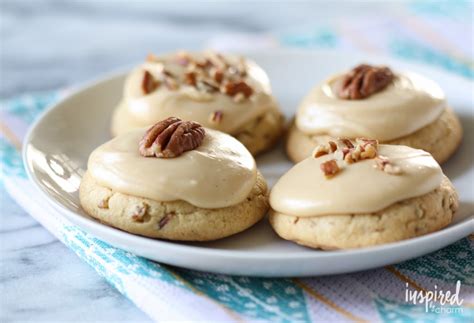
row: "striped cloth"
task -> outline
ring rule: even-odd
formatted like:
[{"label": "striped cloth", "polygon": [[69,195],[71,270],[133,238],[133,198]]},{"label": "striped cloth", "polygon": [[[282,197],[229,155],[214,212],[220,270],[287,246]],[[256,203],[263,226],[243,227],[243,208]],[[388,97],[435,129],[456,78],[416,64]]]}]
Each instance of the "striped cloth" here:
[{"label": "striped cloth", "polygon": [[[1,162],[0,195],[7,190],[18,203],[67,246],[152,318],[158,320],[246,321],[308,322],[313,321],[474,321],[474,256],[472,236],[432,254],[396,265],[358,273],[323,277],[283,279],[239,277],[204,273],[161,265],[113,247],[77,228],[42,201],[26,178],[19,151],[22,139],[29,125],[42,110],[61,95],[57,92],[24,95],[1,102],[1,133],[0,140]],[[469,78],[474,78],[472,47],[467,46],[460,35],[466,35],[466,28],[472,28],[472,21],[459,19],[472,12],[472,4],[467,2],[439,3],[414,2],[407,6],[408,14],[399,13],[376,20],[340,21],[325,26],[316,24],[261,37],[248,36],[244,40],[250,44],[256,41],[268,44],[309,48],[339,48],[347,50],[355,49],[384,53],[432,64]],[[435,287],[439,290],[455,292],[457,281],[461,284],[460,298],[464,299],[462,306],[439,306],[426,310],[424,305],[414,305],[406,301],[406,291],[433,291]],[[223,42],[217,42],[224,48]]]}]

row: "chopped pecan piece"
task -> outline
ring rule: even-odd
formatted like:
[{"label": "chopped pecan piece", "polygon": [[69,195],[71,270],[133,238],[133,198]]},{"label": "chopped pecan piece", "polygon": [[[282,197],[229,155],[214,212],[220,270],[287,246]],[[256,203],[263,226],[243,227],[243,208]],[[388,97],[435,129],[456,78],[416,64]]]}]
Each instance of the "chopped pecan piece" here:
[{"label": "chopped pecan piece", "polygon": [[148,94],[152,92],[158,88],[160,84],[160,82],[154,79],[153,75],[149,72],[146,70],[145,69],[144,74],[142,81],[142,89],[144,93],[144,94]]},{"label": "chopped pecan piece", "polygon": [[244,94],[242,93],[238,93],[234,96],[233,97],[233,101],[237,103],[243,102],[245,99],[246,98]]},{"label": "chopped pecan piece", "polygon": [[221,83],[223,79],[224,75],[223,71],[215,68],[211,70],[210,74],[213,79],[218,83]]},{"label": "chopped pecan piece", "polygon": [[389,159],[387,157],[380,155],[375,158],[375,165],[378,169],[383,170],[385,166],[385,165],[389,164]]},{"label": "chopped pecan piece", "polygon": [[179,85],[175,79],[170,77],[166,77],[165,80],[165,84],[168,89],[173,91],[178,89],[179,87]]},{"label": "chopped pecan piece", "polygon": [[330,151],[333,152],[335,152],[337,149],[337,144],[333,141],[329,141],[328,143]]},{"label": "chopped pecan piece", "polygon": [[327,151],[323,149],[320,149],[318,148],[322,146],[317,147],[317,148],[314,154],[315,159],[316,158],[320,158],[319,157],[329,154],[328,153]]},{"label": "chopped pecan piece", "polygon": [[107,197],[108,198],[101,199],[98,204],[98,208],[104,209],[108,209],[109,207],[109,198]]},{"label": "chopped pecan piece", "polygon": [[326,144],[322,144],[318,146],[315,150],[314,157],[317,158],[327,154],[335,152],[337,149],[337,145],[335,142],[331,141],[330,141]]},{"label": "chopped pecan piece", "polygon": [[361,151],[360,156],[361,159],[371,159],[376,157],[377,155],[377,150],[375,145],[371,144],[367,144],[363,146],[362,145],[358,145],[358,147],[361,147]]},{"label": "chopped pecan piece", "polygon": [[382,90],[394,80],[394,73],[387,67],[379,67],[363,64],[361,64],[353,69],[347,74],[344,77],[342,86],[338,94],[340,98],[344,99],[355,100],[362,99]]},{"label": "chopped pecan piece", "polygon": [[402,173],[402,171],[400,167],[392,164],[389,164],[384,167],[384,171],[389,174],[394,175],[398,175]]},{"label": "chopped pecan piece", "polygon": [[240,81],[238,82],[228,82],[228,83],[224,85],[224,93],[230,96],[234,96],[239,93],[242,93],[246,98],[250,97],[253,93],[253,89],[245,82],[244,81]]},{"label": "chopped pecan piece", "polygon": [[198,82],[197,83],[197,88],[202,91],[207,92],[215,92],[219,90],[219,88],[217,84],[215,84],[210,80],[202,80]]},{"label": "chopped pecan piece", "polygon": [[393,165],[387,157],[379,155],[375,159],[375,167],[387,173],[393,175],[397,175],[402,173],[401,169],[399,166]]},{"label": "chopped pecan piece", "polygon": [[196,84],[196,73],[194,72],[187,72],[185,75],[185,83],[189,85],[195,86]]},{"label": "chopped pecan piece", "polygon": [[344,146],[338,153],[340,159],[344,160],[346,163],[351,164],[357,162],[361,160],[375,158],[377,155],[378,141],[369,139],[359,138],[356,139],[356,144],[354,145],[351,140],[344,138],[337,140],[340,144],[339,147]]},{"label": "chopped pecan piece", "polygon": [[151,53],[149,53],[146,58],[146,61],[151,62],[159,62],[159,58],[155,55]]},{"label": "chopped pecan piece", "polygon": [[130,215],[133,221],[138,222],[143,222],[145,216],[148,209],[148,205],[145,203],[140,203],[142,204],[138,204],[131,210]]},{"label": "chopped pecan piece", "polygon": [[346,147],[343,147],[341,153],[342,151],[342,159],[344,160],[346,157],[351,151],[351,149]]},{"label": "chopped pecan piece", "polygon": [[344,155],[344,160],[347,164],[351,164],[357,162],[360,155],[360,152],[353,148],[344,148],[347,149],[343,151]]},{"label": "chopped pecan piece", "polygon": [[327,178],[329,178],[337,174],[340,170],[340,169],[335,159],[332,159],[320,164],[320,168],[326,177]]},{"label": "chopped pecan piece", "polygon": [[175,214],[175,212],[169,212],[171,213],[167,213],[163,218],[162,217],[158,223],[158,229],[161,230],[171,219]]},{"label": "chopped pecan piece", "polygon": [[372,139],[361,138],[357,138],[356,141],[359,144],[364,148],[366,147],[364,146],[370,145],[374,146],[377,150],[378,146],[378,140]]},{"label": "chopped pecan piece", "polygon": [[224,69],[228,67],[228,64],[225,58],[219,53],[217,53],[213,51],[208,51],[206,54],[207,58],[212,62],[213,66],[215,66],[220,69]]},{"label": "chopped pecan piece", "polygon": [[217,110],[212,113],[210,117],[210,122],[217,124],[218,124],[222,121],[223,117],[223,112],[219,110]]},{"label": "chopped pecan piece", "polygon": [[197,62],[196,65],[198,68],[204,69],[208,69],[214,66],[213,62],[209,59],[206,58],[203,62]]},{"label": "chopped pecan piece", "polygon": [[173,158],[178,156],[187,151],[192,150],[200,146],[205,135],[205,130],[200,124],[192,121],[183,121],[178,118],[171,117],[157,123],[150,128],[147,131],[139,143],[139,150],[142,156],[146,157]]},{"label": "chopped pecan piece", "polygon": [[340,143],[348,148],[354,148],[354,146],[351,140],[347,138],[338,138],[338,142],[340,142]]}]

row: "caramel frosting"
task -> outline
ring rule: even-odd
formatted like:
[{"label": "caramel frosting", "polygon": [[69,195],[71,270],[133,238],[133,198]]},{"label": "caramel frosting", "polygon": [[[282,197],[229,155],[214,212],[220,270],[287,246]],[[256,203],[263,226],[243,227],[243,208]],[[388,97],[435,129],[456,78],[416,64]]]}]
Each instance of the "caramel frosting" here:
[{"label": "caramel frosting", "polygon": [[[112,133],[118,134],[131,129],[150,125],[157,121],[172,116],[178,117],[184,120],[193,120],[208,128],[216,129],[234,135],[240,131],[251,121],[262,115],[270,109],[278,109],[277,104],[271,93],[270,83],[267,75],[257,64],[250,60],[230,55],[220,56],[232,67],[239,66],[246,72],[238,79],[250,87],[251,94],[247,97],[242,95],[234,96],[226,94],[219,90],[210,91],[178,81],[177,88],[172,89],[162,84],[149,93],[145,93],[143,86],[144,73],[149,72],[153,78],[159,80],[164,69],[179,80],[185,80],[190,67],[181,64],[176,54],[170,54],[149,60],[136,68],[130,73],[125,82],[123,98],[115,112]],[[189,57],[195,62],[205,62],[208,58],[219,54],[205,53],[188,53]],[[217,111],[219,118],[212,118]],[[225,79],[220,85],[224,87]]]},{"label": "caramel frosting", "polygon": [[140,155],[138,145],[147,129],[137,129],[119,136],[100,146],[89,155],[88,170],[93,178],[101,185],[122,193],[151,199],[164,202],[169,201],[182,200],[200,208],[222,208],[238,204],[247,198],[255,184],[257,175],[256,164],[252,156],[242,144],[232,137],[223,133],[205,128],[206,134],[200,146],[177,157],[171,158],[144,157]]},{"label": "caramel frosting", "polygon": [[422,150],[414,149],[406,146],[384,145],[379,145],[378,153],[387,158],[400,170],[399,174],[391,174],[377,168],[375,159],[362,160],[352,164],[337,161],[341,170],[334,177],[326,178],[320,168],[323,163],[336,158],[334,152],[317,158],[309,157],[296,165],[280,178],[273,188],[270,194],[270,206],[276,211],[281,213],[295,216],[308,217],[324,215],[368,213],[376,212],[397,202],[423,195],[432,191],[440,185],[443,175],[442,171],[439,165],[430,154]]},{"label": "caramel frosting", "polygon": [[424,77],[413,73],[397,74],[392,83],[379,92],[360,100],[346,100],[338,97],[344,75],[335,76],[313,89],[303,101],[296,115],[296,125],[303,132],[312,135],[329,135],[335,137],[346,137],[353,138],[360,137],[373,138],[383,141],[393,140],[410,134],[429,124],[438,118],[446,106],[445,96],[442,90],[435,82]]}]

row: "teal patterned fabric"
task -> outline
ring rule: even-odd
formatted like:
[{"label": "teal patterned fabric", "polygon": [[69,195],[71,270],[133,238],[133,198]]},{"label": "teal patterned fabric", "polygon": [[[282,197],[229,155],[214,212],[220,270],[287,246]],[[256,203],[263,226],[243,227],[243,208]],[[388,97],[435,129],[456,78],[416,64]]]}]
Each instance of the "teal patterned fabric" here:
[{"label": "teal patterned fabric", "polygon": [[474,286],[474,268],[473,264],[474,258],[474,244],[472,240],[464,239],[448,248],[443,249],[435,253],[398,265],[398,268],[403,270],[430,277],[448,283],[459,280],[464,286]]},{"label": "teal patterned fabric", "polygon": [[16,148],[11,144],[4,138],[0,137],[0,158],[1,162],[0,183],[3,182],[4,176],[9,175],[15,175],[19,176],[26,177],[26,176],[21,157]]},{"label": "teal patterned fabric", "polygon": [[[473,28],[472,22],[474,9],[474,2],[466,0],[441,1],[412,1],[408,3],[405,15],[412,16],[416,23],[412,23],[409,16],[402,18],[395,13],[391,15],[387,13],[380,17],[373,16],[357,19],[340,20],[336,23],[324,24],[315,21],[314,25],[300,27],[283,32],[277,36],[283,46],[318,49],[331,48],[340,48],[344,50],[368,51],[377,54],[381,52],[404,59],[433,65],[470,79],[474,79],[474,67],[472,39],[468,39],[467,30]],[[466,45],[464,50],[460,50],[455,46],[459,43]],[[451,27],[451,33],[444,35],[442,31]]]},{"label": "teal patterned fabric", "polygon": [[236,277],[224,275],[213,275],[206,273],[195,272],[188,270],[178,270],[181,276],[196,288],[226,306],[242,314],[247,318],[254,319],[262,319],[270,321],[289,322],[298,321],[309,322],[310,318],[306,309],[306,305],[305,298],[301,289],[296,287],[291,279],[265,279],[246,277]]},{"label": "teal patterned fabric", "polygon": [[[309,278],[296,284],[293,279],[279,279],[240,277],[204,273],[162,265],[113,247],[72,225],[67,225],[62,228],[60,239],[79,256],[122,293],[143,308],[127,286],[128,278],[138,280],[144,287],[151,280],[174,289],[203,296],[231,313],[233,319],[273,321],[278,322],[307,322],[330,319],[347,320],[358,319],[377,320],[389,322],[396,320],[403,322],[451,320],[455,322],[462,322],[473,318],[473,309],[468,305],[450,313],[440,314],[425,311],[423,305],[412,305],[399,298],[405,288],[405,281],[383,268],[370,272],[373,277],[385,277],[386,281],[375,283],[378,278],[374,278],[374,284],[363,279],[360,274],[341,275],[330,279],[342,280],[349,278],[366,289],[371,301],[364,304],[367,314],[352,313],[352,308],[361,307],[358,303],[347,304],[343,289],[338,294],[338,285],[329,285],[324,278]],[[395,270],[429,289],[433,283],[445,283],[449,290],[454,291],[454,285],[457,280],[461,281],[465,297],[472,298],[474,275],[473,261],[474,257],[472,240],[465,238],[450,246],[432,254],[396,265],[390,270]],[[57,93],[44,93],[36,101],[36,96],[25,96],[2,103],[2,110],[28,123],[50,103],[58,97]],[[7,177],[25,178],[19,151],[5,138],[1,138],[2,181]],[[393,287],[388,294],[385,285]],[[372,309],[377,316],[368,316]],[[314,290],[318,296],[308,290]]]}]

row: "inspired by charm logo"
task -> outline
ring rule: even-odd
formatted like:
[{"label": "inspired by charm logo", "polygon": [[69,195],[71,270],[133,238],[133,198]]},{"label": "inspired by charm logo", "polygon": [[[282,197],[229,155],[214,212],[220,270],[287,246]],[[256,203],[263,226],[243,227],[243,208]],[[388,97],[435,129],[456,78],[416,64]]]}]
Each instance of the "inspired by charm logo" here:
[{"label": "inspired by charm logo", "polygon": [[446,313],[446,314],[455,313],[462,313],[464,308],[460,307],[464,300],[459,297],[461,286],[461,282],[458,280],[456,284],[456,289],[455,294],[448,290],[449,291],[438,290],[437,285],[434,286],[434,291],[415,291],[409,290],[408,282],[406,284],[405,297],[405,301],[411,303],[415,305],[420,304],[424,304],[426,312],[431,312],[439,314]]}]

